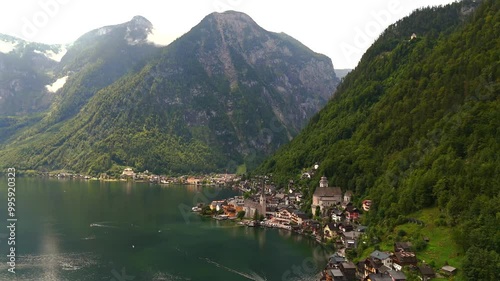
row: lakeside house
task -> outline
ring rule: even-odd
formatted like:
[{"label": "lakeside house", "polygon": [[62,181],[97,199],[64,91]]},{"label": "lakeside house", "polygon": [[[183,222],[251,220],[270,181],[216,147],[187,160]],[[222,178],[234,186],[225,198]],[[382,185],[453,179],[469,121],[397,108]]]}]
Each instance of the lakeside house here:
[{"label": "lakeside house", "polygon": [[136,175],[132,168],[128,167],[124,169],[120,177],[121,178],[135,178],[135,174]]}]

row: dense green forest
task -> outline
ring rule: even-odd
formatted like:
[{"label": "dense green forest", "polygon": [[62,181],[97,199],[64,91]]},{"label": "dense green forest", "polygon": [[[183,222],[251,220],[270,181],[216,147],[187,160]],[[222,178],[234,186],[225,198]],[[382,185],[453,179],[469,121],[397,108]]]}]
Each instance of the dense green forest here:
[{"label": "dense green forest", "polygon": [[[309,124],[290,144],[286,145],[259,167],[257,173],[272,173],[275,180],[283,185],[290,179],[297,178],[303,169],[319,163],[320,168],[309,188],[303,191],[310,199],[320,175],[329,177],[330,184],[354,191],[358,199],[371,198],[374,206],[365,218],[372,226],[370,233],[381,237],[400,223],[399,218],[428,207],[438,207],[440,224],[450,227],[455,241],[465,253],[460,273],[463,280],[500,280],[500,84],[499,77],[500,55],[500,0],[486,0],[481,2],[465,1],[438,8],[424,8],[390,26],[368,50],[357,67],[345,77],[335,96],[321,112],[314,116]],[[418,38],[409,40],[414,32]]]}]

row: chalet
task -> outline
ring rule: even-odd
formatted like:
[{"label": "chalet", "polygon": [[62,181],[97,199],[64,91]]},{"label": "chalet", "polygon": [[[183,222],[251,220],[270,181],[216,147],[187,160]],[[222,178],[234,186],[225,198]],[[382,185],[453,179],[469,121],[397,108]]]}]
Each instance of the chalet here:
[{"label": "chalet", "polygon": [[136,175],[132,168],[128,168],[130,167],[124,169],[121,175],[122,179],[124,177],[132,177],[132,179]]},{"label": "chalet", "polygon": [[345,257],[340,256],[338,253],[335,253],[329,257],[328,263],[328,267],[332,268],[335,267],[339,266],[342,263],[346,262],[346,261]]},{"label": "chalet", "polygon": [[327,281],[346,281],[346,280],[342,272],[338,269],[327,269],[326,272],[326,276],[325,276]]},{"label": "chalet", "polygon": [[346,218],[352,221],[352,220],[356,220],[359,218],[359,214],[360,214],[359,210],[352,205],[352,203],[350,203],[346,206],[345,210]]},{"label": "chalet", "polygon": [[303,195],[300,193],[295,193],[295,198],[296,202],[301,202],[302,200]]},{"label": "chalet", "polygon": [[329,187],[328,182],[326,177],[322,177],[320,181],[320,185],[316,189],[313,195],[313,201],[311,206],[313,215],[316,211],[316,207],[319,207],[322,214],[329,208],[341,203],[342,201],[342,190],[338,187]]},{"label": "chalet", "polygon": [[275,215],[279,218],[290,220],[291,220],[292,215],[294,210],[290,208],[280,208],[277,214]]},{"label": "chalet", "polygon": [[323,232],[323,228],[319,222],[314,220],[309,220],[311,221],[307,221],[306,224],[311,230],[313,234],[316,234],[320,232]]},{"label": "chalet", "polygon": [[447,265],[446,265],[441,268],[441,272],[445,275],[450,276],[455,275],[457,273],[457,269],[454,267]]},{"label": "chalet", "polygon": [[400,251],[411,252],[412,250],[412,243],[410,242],[397,242],[395,243],[394,244],[394,252],[402,252]]},{"label": "chalet", "polygon": [[279,193],[278,193],[273,197],[280,199],[280,200],[284,200],[284,199],[287,195],[281,192]]},{"label": "chalet", "polygon": [[196,185],[201,184],[202,180],[202,178],[194,177],[188,177],[186,181],[187,184],[190,185]]},{"label": "chalet", "polygon": [[333,209],[331,214],[332,220],[332,221],[337,222],[339,222],[343,220],[344,216],[344,211],[342,211],[338,209],[334,208],[336,209]]},{"label": "chalet", "polygon": [[372,203],[372,200],[364,200],[362,204],[363,210],[365,211],[369,211],[371,207]]},{"label": "chalet", "polygon": [[422,280],[425,281],[431,280],[431,279],[436,277],[436,275],[433,269],[429,266],[425,264],[422,265],[418,267],[418,271]]},{"label": "chalet", "polygon": [[281,202],[281,200],[275,197],[273,197],[269,199],[268,202],[267,206],[270,207],[278,207],[280,202]]},{"label": "chalet", "polygon": [[338,226],[337,227],[343,232],[347,232],[355,230],[354,229],[353,225],[352,225],[349,223],[340,223],[336,225]]},{"label": "chalet", "polygon": [[395,252],[393,256],[393,267],[397,270],[402,270],[403,267],[411,265],[416,266],[418,261],[417,260],[415,253],[411,252],[399,251],[401,252]]},{"label": "chalet", "polygon": [[225,200],[220,200],[218,201],[212,201],[210,205],[210,209],[213,211],[214,210],[219,211],[224,208],[222,207],[226,205],[227,205],[227,201]]},{"label": "chalet", "polygon": [[366,259],[364,265],[365,273],[365,277],[368,277],[369,274],[373,274],[382,273],[386,272],[392,268],[392,260],[389,255],[389,254],[375,250],[375,251],[371,253],[369,258]]},{"label": "chalet", "polygon": [[324,234],[324,238],[329,240],[337,237],[337,232],[338,228],[337,228],[336,224],[333,223],[329,223],[325,225],[323,233]]},{"label": "chalet", "polygon": [[234,198],[230,198],[228,201],[228,204],[231,204],[237,206],[242,206],[244,205],[244,201],[245,201],[243,196],[235,196]]},{"label": "chalet", "polygon": [[303,212],[299,210],[294,210],[291,215],[291,221],[296,224],[300,225],[307,220],[309,220],[309,217]]},{"label": "chalet", "polygon": [[387,253],[376,250],[370,254],[370,258],[380,260],[386,266],[390,268],[392,267],[392,260],[389,255]]},{"label": "chalet", "polygon": [[356,277],[361,280],[364,280],[365,274],[365,261],[358,261],[358,263],[356,263]]},{"label": "chalet", "polygon": [[[237,209],[234,205],[230,204],[229,204],[222,206],[224,213],[224,214],[230,217],[236,217],[237,213]],[[240,210],[242,210],[242,208],[240,207],[237,208]],[[219,209],[220,211],[220,208]]]},{"label": "chalet", "polygon": [[343,232],[341,236],[341,239],[344,244],[345,247],[349,249],[350,248],[356,248],[357,246],[357,242],[359,238],[361,235],[361,233],[356,231],[349,231],[347,232]]},{"label": "chalet", "polygon": [[388,275],[391,277],[392,281],[406,281],[407,279],[405,274],[401,271],[398,271],[392,270],[388,272]]},{"label": "chalet", "polygon": [[385,274],[379,274],[381,273],[376,274],[372,273],[367,276],[366,281],[393,281],[391,277],[389,275]]},{"label": "chalet", "polygon": [[339,266],[339,268],[345,277],[348,281],[352,281],[356,280],[356,266],[354,263],[350,262],[342,262]]}]

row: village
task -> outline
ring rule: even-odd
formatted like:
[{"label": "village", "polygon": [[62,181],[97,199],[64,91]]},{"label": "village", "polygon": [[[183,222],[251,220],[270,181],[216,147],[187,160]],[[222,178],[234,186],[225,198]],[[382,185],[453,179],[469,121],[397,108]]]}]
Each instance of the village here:
[{"label": "village", "polygon": [[241,180],[241,176],[234,174],[230,174],[226,173],[222,174],[216,174],[200,175],[196,176],[190,175],[174,176],[158,175],[146,170],[142,172],[135,172],[132,168],[128,167],[123,170],[119,176],[113,177],[105,173],[100,174],[98,177],[94,177],[87,175],[63,171],[47,173],[39,173],[38,176],[43,176],[60,179],[77,179],[90,180],[113,181],[125,181],[142,182],[156,184],[177,184],[196,185],[219,186],[237,186],[234,184]]},{"label": "village", "polygon": [[[239,190],[242,195],[200,204],[192,207],[192,211],[219,220],[234,220],[241,225],[251,227],[263,227],[284,229],[302,235],[308,236],[332,250],[319,280],[334,281],[408,281],[406,272],[411,272],[413,276],[418,276],[420,280],[427,281],[436,278],[456,275],[457,269],[446,264],[437,273],[430,265],[418,261],[412,242],[407,241],[395,242],[392,251],[375,250],[370,255],[355,262],[349,259],[349,252],[358,248],[359,243],[366,243],[366,232],[368,227],[360,224],[362,216],[370,211],[372,200],[366,199],[361,201],[358,208],[353,201],[353,192],[349,190],[344,191],[339,187],[329,186],[327,178],[323,176],[314,191],[309,214],[303,211],[305,201],[302,193],[291,180],[287,187],[278,189],[268,176],[257,176],[250,179],[234,174],[216,174],[197,176],[187,176],[171,177],[153,174],[148,171],[135,173],[131,168],[125,168],[117,180],[104,175],[94,178],[78,174],[58,173],[49,175],[60,179],[111,180],[146,182],[156,184],[175,184],[221,186]],[[301,175],[309,180],[318,166]]]},{"label": "village", "polygon": [[294,190],[292,181],[288,188],[277,190],[273,184],[265,184],[267,178],[262,178],[251,181],[241,181],[239,188],[246,195],[213,201],[208,206],[195,206],[192,210],[207,215],[212,214],[214,219],[222,220],[239,219],[238,225],[255,226],[285,229],[303,235],[309,236],[324,245],[333,245],[331,254],[319,280],[334,281],[406,281],[407,277],[403,270],[410,271],[424,281],[431,280],[436,277],[451,276],[456,274],[457,269],[447,265],[442,267],[439,272],[435,272],[432,267],[424,263],[419,263],[411,242],[395,242],[393,251],[387,252],[375,250],[367,257],[355,263],[347,258],[347,252],[358,247],[358,243],[366,243],[364,240],[367,227],[359,224],[362,214],[370,211],[371,200],[363,200],[360,208],[356,207],[352,201],[353,192],[348,190],[343,193],[341,187],[329,187],[327,177],[322,177],[313,195],[311,208],[312,218],[301,210],[303,199],[301,193]]}]

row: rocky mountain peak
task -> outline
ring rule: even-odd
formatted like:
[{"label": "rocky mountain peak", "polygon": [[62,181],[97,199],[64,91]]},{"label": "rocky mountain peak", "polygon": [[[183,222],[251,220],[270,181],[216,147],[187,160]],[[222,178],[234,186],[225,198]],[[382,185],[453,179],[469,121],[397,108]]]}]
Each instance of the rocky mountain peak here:
[{"label": "rocky mountain peak", "polygon": [[150,21],[143,17],[138,15],[133,17],[132,20],[127,23],[126,33],[125,38],[128,44],[133,45],[144,43],[147,39],[148,35],[152,32],[153,26]]},{"label": "rocky mountain peak", "polygon": [[211,29],[219,30],[225,35],[230,37],[234,36],[238,37],[245,36],[253,37],[266,31],[258,25],[251,17],[246,14],[241,12],[231,11],[227,11],[221,13],[215,12],[205,17],[199,25],[207,26]]},{"label": "rocky mountain peak", "polygon": [[129,23],[129,27],[131,25],[133,25],[138,28],[142,28],[146,30],[152,29],[153,27],[152,23],[144,17],[139,15],[137,15],[133,17]]},{"label": "rocky mountain peak", "polygon": [[219,21],[223,21],[227,23],[236,23],[240,22],[241,23],[252,24],[257,25],[253,19],[251,17],[244,13],[235,11],[226,11],[221,13],[217,12],[214,12],[205,17],[209,19],[212,18]]}]

